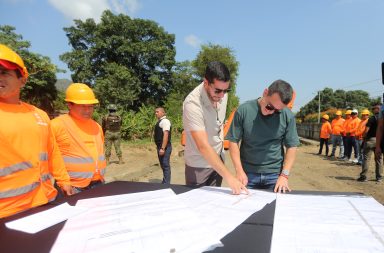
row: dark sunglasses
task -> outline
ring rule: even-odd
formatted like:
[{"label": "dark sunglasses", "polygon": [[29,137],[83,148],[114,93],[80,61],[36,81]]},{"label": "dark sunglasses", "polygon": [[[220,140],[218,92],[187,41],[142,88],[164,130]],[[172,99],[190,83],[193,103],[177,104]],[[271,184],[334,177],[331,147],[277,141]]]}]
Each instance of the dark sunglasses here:
[{"label": "dark sunglasses", "polygon": [[215,95],[216,94],[224,93],[225,94],[231,91],[231,89],[219,89],[212,86],[214,85],[210,84],[215,90],[214,91]]},{"label": "dark sunglasses", "polygon": [[265,107],[267,110],[271,111],[280,112],[280,110],[276,109],[273,105],[268,103]]}]

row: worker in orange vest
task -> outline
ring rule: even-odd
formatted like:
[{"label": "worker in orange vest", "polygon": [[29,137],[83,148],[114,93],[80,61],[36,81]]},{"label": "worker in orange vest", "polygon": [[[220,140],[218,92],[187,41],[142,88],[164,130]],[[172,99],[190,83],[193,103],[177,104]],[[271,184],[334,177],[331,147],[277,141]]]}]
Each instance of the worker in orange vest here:
[{"label": "worker in orange vest", "polygon": [[[351,119],[348,123],[345,128],[346,139],[347,143],[346,159],[348,158],[350,162],[357,163],[358,163],[358,159],[359,153],[356,140],[356,133],[360,120],[357,116],[359,112],[355,109],[354,108],[351,112]],[[354,159],[351,157],[352,153],[352,147],[354,150],[354,154],[355,158]]]},{"label": "worker in orange vest", "polygon": [[326,148],[326,150],[325,155],[328,156],[329,150],[328,141],[332,132],[331,124],[329,122],[329,116],[326,114],[324,114],[321,119],[322,123],[321,129],[320,132],[320,146],[319,150],[318,155],[321,155],[324,144],[325,144]]},{"label": "worker in orange vest", "polygon": [[363,138],[363,134],[365,133],[366,125],[368,121],[369,115],[370,114],[369,110],[365,109],[364,109],[361,114],[362,116],[361,120],[357,128],[356,133],[356,139],[358,150],[359,155],[358,158],[358,163],[356,164],[361,165],[362,163],[362,156]]},{"label": "worker in orange vest", "polygon": [[42,205],[55,199],[57,195],[57,191],[53,186],[51,180],[52,175],[66,195],[72,195],[72,190],[69,177],[67,173],[53,134],[51,130],[51,124],[48,115],[43,111],[35,107],[20,100],[20,91],[27,81],[28,76],[28,72],[21,57],[7,46],[0,44],[0,117],[1,121],[0,134],[0,218],[9,216],[36,206]]},{"label": "worker in orange vest", "polygon": [[335,154],[337,146],[338,144],[340,147],[339,159],[340,157],[341,159],[344,155],[344,147],[342,135],[343,131],[344,120],[345,121],[342,117],[342,113],[339,109],[336,113],[336,118],[332,120],[331,126],[332,130],[332,151],[330,157],[335,157]]},{"label": "worker in orange vest", "polygon": [[349,124],[351,120],[352,120],[351,115],[352,110],[347,110],[345,113],[345,120],[343,126],[342,139],[343,137],[344,150],[343,157],[341,159],[348,161],[349,159],[348,155],[347,157],[347,152],[349,148],[348,145],[347,140],[346,131],[349,127]]},{"label": "worker in orange vest", "polygon": [[106,164],[104,152],[104,137],[102,128],[92,117],[95,105],[99,102],[96,98],[92,90],[88,85],[81,83],[73,83],[66,89],[66,96],[65,100],[69,109],[69,113],[58,117],[52,120],[52,128],[62,155],[64,159],[65,165],[71,180],[71,185],[74,187],[75,193],[90,189],[103,184]]}]

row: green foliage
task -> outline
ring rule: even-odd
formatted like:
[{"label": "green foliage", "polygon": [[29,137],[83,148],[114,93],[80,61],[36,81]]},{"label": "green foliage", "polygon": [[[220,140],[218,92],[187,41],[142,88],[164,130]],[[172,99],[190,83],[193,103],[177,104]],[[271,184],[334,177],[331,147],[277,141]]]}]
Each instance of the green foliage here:
[{"label": "green foliage", "polygon": [[229,117],[230,112],[239,105],[239,100],[236,94],[236,82],[238,75],[238,70],[239,62],[237,61],[233,51],[231,48],[225,47],[219,45],[209,44],[207,45],[202,45],[201,50],[192,64],[196,69],[196,73],[202,80],[204,77],[205,70],[208,63],[212,61],[219,61],[224,63],[228,67],[231,76],[230,81],[232,91],[228,94],[227,115]]},{"label": "green foliage", "polygon": [[29,41],[24,41],[21,35],[14,33],[15,27],[4,25],[6,26],[0,26],[0,43],[7,45],[19,54],[24,61],[29,73],[29,77],[25,87],[22,90],[21,99],[32,104],[33,104],[49,113],[52,113],[54,109],[54,105],[53,101],[57,98],[57,91],[55,86],[56,78],[56,73],[61,71],[52,63],[48,57],[28,51],[31,45]]},{"label": "green foliage", "polygon": [[154,106],[149,106],[143,105],[138,112],[131,111],[125,112],[121,115],[123,123],[121,133],[123,139],[128,140],[135,140],[147,138],[151,138],[153,134],[154,127],[157,121],[157,120],[154,114],[155,108]]},{"label": "green foliage", "polygon": [[[361,111],[362,109],[369,108],[373,105],[381,101],[380,97],[374,98],[370,98],[368,93],[366,91],[358,90],[350,91],[338,90],[334,91],[330,88],[324,88],[320,93],[320,111],[325,112],[329,110],[336,110],[338,109],[343,110],[355,108]],[[317,94],[311,101],[301,108],[299,112],[295,116],[303,121],[317,122],[319,101],[319,95]]]},{"label": "green foliage", "polygon": [[100,23],[96,23],[92,18],[85,21],[75,20],[75,26],[64,28],[70,44],[74,49],[70,52],[64,53],[60,58],[68,64],[69,69],[73,71],[72,79],[77,82],[84,82],[94,87],[102,106],[112,103],[118,104],[126,110],[132,110],[137,111],[143,104],[150,105],[161,104],[169,93],[172,86],[172,68],[175,63],[175,56],[176,52],[174,47],[175,39],[174,35],[168,33],[156,23],[150,20],[134,19],[122,14],[116,15],[107,10],[103,13]]}]

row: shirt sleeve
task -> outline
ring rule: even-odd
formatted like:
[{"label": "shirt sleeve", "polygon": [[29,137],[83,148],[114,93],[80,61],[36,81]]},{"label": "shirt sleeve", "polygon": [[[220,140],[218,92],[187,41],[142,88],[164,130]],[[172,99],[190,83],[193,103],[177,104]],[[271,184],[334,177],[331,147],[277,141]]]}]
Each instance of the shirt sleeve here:
[{"label": "shirt sleeve", "polygon": [[295,118],[293,116],[288,118],[288,123],[286,133],[284,139],[284,145],[288,148],[294,147],[298,147],[300,143],[299,138],[297,133],[296,124]]},{"label": "shirt sleeve", "polygon": [[161,127],[163,131],[170,131],[171,125],[170,121],[169,120],[165,118],[166,119],[161,120],[160,125],[159,123],[160,129]]},{"label": "shirt sleeve", "polygon": [[202,131],[206,130],[204,121],[203,112],[201,107],[198,103],[191,101],[187,101],[184,103],[183,114],[183,118],[184,130],[187,131]]},{"label": "shirt sleeve", "polygon": [[243,120],[242,109],[240,106],[239,108],[236,112],[233,119],[228,132],[225,138],[225,139],[231,141],[229,142],[233,142],[237,143],[241,141],[243,134]]},{"label": "shirt sleeve", "polygon": [[69,185],[70,183],[70,178],[67,171],[60,151],[53,131],[51,122],[50,121],[48,132],[48,150],[49,164],[49,168],[50,172],[60,186],[65,185]]}]

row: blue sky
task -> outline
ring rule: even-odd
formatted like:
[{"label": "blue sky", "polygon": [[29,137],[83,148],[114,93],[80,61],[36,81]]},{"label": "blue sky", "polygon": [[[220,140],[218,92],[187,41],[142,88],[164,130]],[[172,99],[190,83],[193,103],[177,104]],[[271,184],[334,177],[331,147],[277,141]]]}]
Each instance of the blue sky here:
[{"label": "blue sky", "polygon": [[[50,57],[53,63],[66,70],[65,64],[59,60],[59,55],[70,50],[63,28],[71,26],[74,19],[94,18],[98,20],[103,9],[109,9],[115,13],[123,13],[135,18],[143,18],[155,21],[168,32],[176,35],[176,61],[193,60],[199,51],[201,44],[213,43],[232,48],[240,65],[237,83],[237,94],[242,102],[259,97],[267,86],[276,79],[283,79],[289,82],[298,93],[293,111],[297,111],[314,97],[317,91],[326,87],[349,90],[361,89],[369,92],[372,97],[381,96],[384,90],[381,80],[381,64],[384,60],[384,0],[239,0],[235,1],[223,0],[83,0],[0,0],[0,24],[16,26],[16,32],[32,43],[32,51]],[[59,74],[59,78],[70,78],[70,72]]]}]

